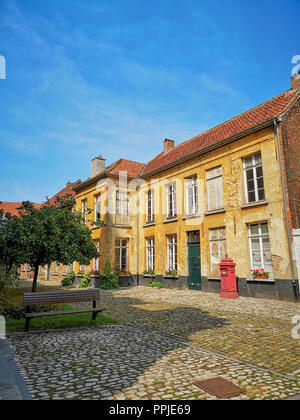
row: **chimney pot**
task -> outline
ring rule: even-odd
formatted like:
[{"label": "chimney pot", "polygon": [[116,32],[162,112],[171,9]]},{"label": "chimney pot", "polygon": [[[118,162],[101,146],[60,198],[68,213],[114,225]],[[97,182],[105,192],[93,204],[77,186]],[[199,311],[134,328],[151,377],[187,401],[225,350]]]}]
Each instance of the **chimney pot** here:
[{"label": "chimney pot", "polygon": [[165,154],[172,150],[172,148],[173,150],[175,146],[175,142],[174,140],[166,139],[164,141],[164,154]]},{"label": "chimney pot", "polygon": [[300,88],[300,72],[293,74],[291,78],[292,89],[295,89]]},{"label": "chimney pot", "polygon": [[101,156],[95,157],[97,158],[92,159],[91,172],[91,177],[93,177],[97,175],[97,174],[105,169],[105,164],[106,160]]}]

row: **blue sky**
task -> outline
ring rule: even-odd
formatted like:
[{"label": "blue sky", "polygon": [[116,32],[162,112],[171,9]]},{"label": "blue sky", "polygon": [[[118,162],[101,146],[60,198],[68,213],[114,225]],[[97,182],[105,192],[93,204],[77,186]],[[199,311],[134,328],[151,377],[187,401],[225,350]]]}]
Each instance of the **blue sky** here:
[{"label": "blue sky", "polygon": [[143,162],[150,160],[161,151],[164,138],[170,138],[179,143],[290,88],[291,58],[300,53],[299,32],[300,0],[277,1],[206,0],[87,0],[0,0],[0,54],[6,58],[6,80],[0,80],[0,201],[30,200],[40,202],[59,191],[69,181],[87,178],[90,174],[90,160],[101,153],[108,164],[122,157]]}]

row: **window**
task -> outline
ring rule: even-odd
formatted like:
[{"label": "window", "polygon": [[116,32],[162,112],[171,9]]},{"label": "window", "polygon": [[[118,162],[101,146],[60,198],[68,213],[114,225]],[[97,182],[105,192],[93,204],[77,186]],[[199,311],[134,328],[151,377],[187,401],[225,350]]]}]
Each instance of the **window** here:
[{"label": "window", "polygon": [[220,276],[220,272],[219,265],[218,265],[225,256],[226,252],[226,235],[225,228],[217,228],[219,229],[214,229],[210,230],[210,252],[211,270],[211,274],[214,276]]},{"label": "window", "polygon": [[154,221],[154,194],[153,190],[151,190],[146,192],[146,219],[147,223],[155,222]]},{"label": "window", "polygon": [[65,272],[66,274],[70,272],[70,269],[71,265],[65,265]]},{"label": "window", "polygon": [[208,201],[207,205],[208,211],[211,211],[221,209],[224,207],[223,196],[223,186],[222,171],[222,167],[217,167],[206,172],[207,188],[207,197]]},{"label": "window", "polygon": [[176,217],[177,213],[176,204],[176,184],[177,183],[173,182],[167,185],[167,217],[169,218]]},{"label": "window", "polygon": [[244,160],[244,167],[245,181],[246,195],[247,203],[255,202],[257,201],[264,200],[265,198],[263,175],[261,155],[260,153],[253,156],[249,157]]},{"label": "window", "polygon": [[102,196],[98,195],[96,197],[95,195],[94,212],[94,220],[95,222],[100,220],[101,215],[100,211],[101,207],[101,197]]},{"label": "window", "polygon": [[[99,256],[98,258],[94,258],[93,261],[93,268],[95,271],[99,271]],[[100,241],[98,240],[95,241],[95,246],[96,246],[98,253],[100,250]]]},{"label": "window", "polygon": [[87,219],[87,200],[83,200],[82,203],[82,216],[83,224],[86,225]]},{"label": "window", "polygon": [[167,248],[168,262],[168,266],[167,268],[171,270],[177,270],[177,235],[172,235],[167,237]]},{"label": "window", "polygon": [[149,270],[155,270],[155,240],[154,238],[150,238],[146,240],[146,269]]},{"label": "window", "polygon": [[188,232],[188,243],[200,243],[200,231],[190,231],[192,232]]},{"label": "window", "polygon": [[196,176],[189,178],[185,179],[186,200],[186,215],[193,215],[198,214],[198,194],[197,177]]},{"label": "window", "polygon": [[263,269],[268,272],[272,275],[272,262],[270,246],[269,238],[268,223],[262,223],[260,224],[254,224],[249,226],[250,253],[251,261],[251,270]]},{"label": "window", "polygon": [[129,194],[130,193],[126,192],[117,191],[116,194],[116,224],[128,224],[129,222]]},{"label": "window", "polygon": [[58,274],[59,270],[59,265],[56,261],[55,263],[54,272],[56,274]]},{"label": "window", "polygon": [[126,239],[117,239],[115,243],[115,266],[117,270],[121,270],[123,269],[128,270],[128,240]]}]

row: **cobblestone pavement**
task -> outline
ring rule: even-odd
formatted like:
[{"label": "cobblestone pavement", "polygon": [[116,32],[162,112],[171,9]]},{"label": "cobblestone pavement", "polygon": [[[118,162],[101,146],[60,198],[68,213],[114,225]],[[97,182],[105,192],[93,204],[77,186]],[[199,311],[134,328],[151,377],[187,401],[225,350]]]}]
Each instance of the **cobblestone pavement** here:
[{"label": "cobblestone pavement", "polygon": [[43,332],[33,332],[28,335],[22,333],[10,335],[9,340],[13,348],[16,362],[34,398],[43,399],[215,399],[192,383],[197,380],[221,376],[242,387],[243,393],[236,399],[283,399],[300,393],[300,340],[294,340],[291,336],[291,318],[300,311],[300,305],[291,303],[266,300],[242,298],[235,301],[223,301],[216,295],[198,292],[160,289],[154,290],[144,287],[101,292],[101,306],[107,307],[106,314],[120,320],[123,325]]}]

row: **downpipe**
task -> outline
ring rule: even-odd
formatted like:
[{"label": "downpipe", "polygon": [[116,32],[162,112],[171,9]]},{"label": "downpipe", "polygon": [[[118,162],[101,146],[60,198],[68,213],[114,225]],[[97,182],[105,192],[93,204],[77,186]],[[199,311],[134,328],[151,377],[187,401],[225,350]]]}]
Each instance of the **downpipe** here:
[{"label": "downpipe", "polygon": [[[297,299],[297,287],[295,273],[295,267],[293,257],[292,243],[290,226],[288,214],[288,209],[286,193],[286,189],[284,175],[283,167],[282,154],[280,139],[278,123],[283,119],[279,118],[273,120],[276,131],[278,149],[279,155],[280,167],[281,177],[281,181],[283,193],[284,202],[285,216],[286,226],[288,238],[289,255],[290,259],[292,278],[292,283],[296,301]],[[300,279],[298,279],[299,289],[300,291]]]}]

